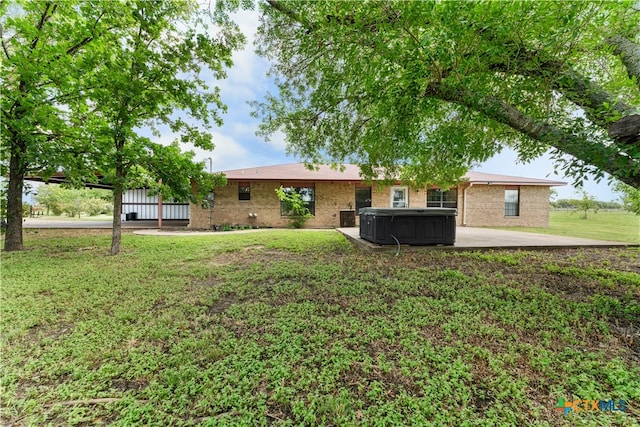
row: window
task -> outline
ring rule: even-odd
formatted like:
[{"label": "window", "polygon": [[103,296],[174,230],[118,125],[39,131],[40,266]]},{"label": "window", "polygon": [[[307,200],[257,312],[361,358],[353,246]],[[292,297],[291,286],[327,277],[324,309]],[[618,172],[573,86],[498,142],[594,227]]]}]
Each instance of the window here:
[{"label": "window", "polygon": [[426,207],[457,208],[457,189],[454,188],[449,190],[433,189],[427,189],[427,202]]},{"label": "window", "polygon": [[391,197],[390,206],[393,208],[404,208],[408,207],[408,192],[407,187],[391,187]]},{"label": "window", "polygon": [[249,182],[240,182],[238,185],[238,200],[243,201],[250,200],[251,198],[251,187]]},{"label": "window", "polygon": [[519,216],[519,187],[505,187],[505,216]]},{"label": "window", "polygon": [[355,192],[355,202],[356,214],[358,214],[360,209],[367,207],[371,207],[371,187],[356,187]]},{"label": "window", "polygon": [[[283,190],[288,193],[295,192],[301,195],[303,201],[305,205],[309,210],[312,215],[315,215],[315,191],[314,187],[283,187]],[[281,212],[281,216],[287,216],[291,215],[291,212],[288,208],[285,203],[285,202],[280,201]]]}]

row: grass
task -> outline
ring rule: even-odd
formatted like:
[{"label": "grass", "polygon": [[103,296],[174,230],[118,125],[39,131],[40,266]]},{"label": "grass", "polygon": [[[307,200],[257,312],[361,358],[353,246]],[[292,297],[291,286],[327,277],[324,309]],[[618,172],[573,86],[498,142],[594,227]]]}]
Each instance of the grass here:
[{"label": "grass", "polygon": [[499,229],[565,236],[640,244],[640,216],[623,211],[601,211],[597,213],[589,212],[585,220],[582,213],[573,211],[550,211],[549,228],[539,227],[494,227]]},{"label": "grass", "polygon": [[[1,424],[38,425],[372,425],[639,425],[640,383],[640,252],[636,249],[579,249],[529,252],[515,251],[463,252],[418,251],[399,254],[359,252],[334,231],[303,232],[283,230],[231,235],[166,237],[123,235],[123,254],[108,257],[109,230],[76,231],[25,230],[26,251],[2,254]],[[555,407],[559,399],[624,399],[630,407],[624,412],[573,412],[564,417]]]}]

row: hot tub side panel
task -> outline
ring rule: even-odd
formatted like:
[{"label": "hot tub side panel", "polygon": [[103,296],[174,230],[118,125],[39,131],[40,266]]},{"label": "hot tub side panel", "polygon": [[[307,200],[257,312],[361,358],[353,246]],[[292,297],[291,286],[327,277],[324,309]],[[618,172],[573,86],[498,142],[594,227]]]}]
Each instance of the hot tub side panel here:
[{"label": "hot tub side panel", "polygon": [[400,244],[417,245],[431,245],[436,244],[453,245],[455,241],[455,215],[431,215],[419,216],[414,214],[405,216],[399,215],[376,215],[374,211],[360,214],[360,237],[377,244],[396,244],[396,238]]}]

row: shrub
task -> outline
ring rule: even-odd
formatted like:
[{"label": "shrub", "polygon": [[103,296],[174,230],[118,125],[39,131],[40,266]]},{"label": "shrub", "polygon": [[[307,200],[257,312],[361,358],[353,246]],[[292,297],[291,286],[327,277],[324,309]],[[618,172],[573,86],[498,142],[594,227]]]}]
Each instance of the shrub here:
[{"label": "shrub", "polygon": [[292,228],[302,228],[307,220],[313,217],[303,200],[301,195],[294,191],[287,191],[282,186],[275,190],[278,196],[279,200],[285,204],[285,210],[290,212],[289,219],[289,226]]}]

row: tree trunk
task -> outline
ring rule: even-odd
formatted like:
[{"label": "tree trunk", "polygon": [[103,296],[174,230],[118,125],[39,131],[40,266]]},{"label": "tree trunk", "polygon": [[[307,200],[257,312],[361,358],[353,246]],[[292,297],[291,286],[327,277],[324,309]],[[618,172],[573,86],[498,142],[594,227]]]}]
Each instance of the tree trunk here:
[{"label": "tree trunk", "polygon": [[23,224],[22,198],[24,174],[24,156],[25,154],[24,145],[19,141],[11,145],[10,161],[9,168],[9,181],[7,197],[7,225],[4,249],[6,251],[18,251],[23,249],[22,222]]},{"label": "tree trunk", "polygon": [[110,253],[112,255],[116,255],[120,253],[121,233],[121,221],[122,207],[123,185],[123,177],[122,168],[119,164],[116,168],[116,180],[114,186],[114,200],[112,235],[112,241]]}]

